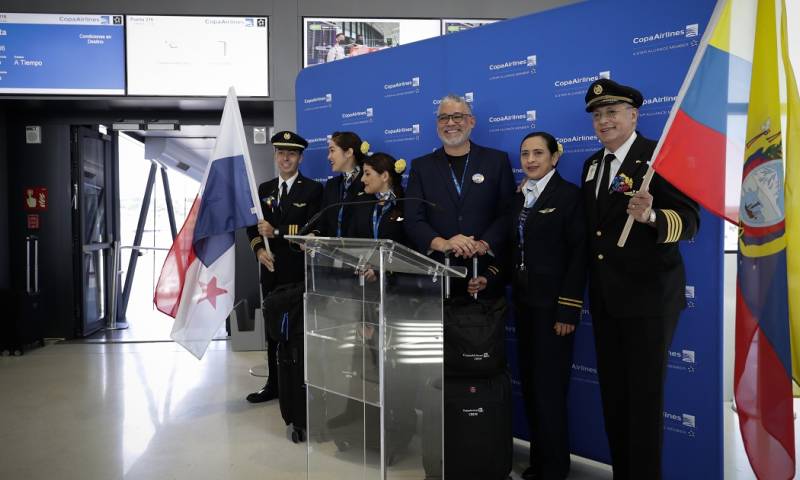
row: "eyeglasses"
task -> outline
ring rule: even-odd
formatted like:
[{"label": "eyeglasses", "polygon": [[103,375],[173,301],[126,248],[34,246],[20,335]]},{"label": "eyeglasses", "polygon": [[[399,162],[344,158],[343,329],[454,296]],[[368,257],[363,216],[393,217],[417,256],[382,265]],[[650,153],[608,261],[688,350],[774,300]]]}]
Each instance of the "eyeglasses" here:
[{"label": "eyeglasses", "polygon": [[596,110],[592,112],[592,120],[595,122],[600,122],[604,117],[612,121],[617,119],[618,115],[623,111],[631,109],[633,107],[627,106],[626,107],[616,108],[611,108],[603,112]]},{"label": "eyeglasses", "polygon": [[464,113],[460,113],[448,114],[441,114],[437,116],[437,121],[441,124],[447,124],[451,120],[457,124],[461,124],[465,118],[473,116],[470,114]]}]

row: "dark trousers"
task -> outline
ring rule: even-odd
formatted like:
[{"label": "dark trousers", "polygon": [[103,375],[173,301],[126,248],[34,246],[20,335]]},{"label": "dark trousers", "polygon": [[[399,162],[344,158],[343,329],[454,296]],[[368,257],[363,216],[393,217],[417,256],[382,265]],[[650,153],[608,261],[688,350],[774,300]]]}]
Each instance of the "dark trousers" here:
[{"label": "dark trousers", "polygon": [[530,464],[542,480],[564,479],[570,470],[570,455],[567,416],[567,397],[573,352],[574,334],[558,337],[553,328],[556,317],[556,308],[533,308],[518,303],[514,306],[518,347],[519,364],[525,410],[531,435]]},{"label": "dark trousers", "polygon": [[598,365],[598,372],[606,431],[611,452],[614,480],[640,479],[661,480],[661,458],[663,438],[663,402],[668,350],[678,321],[679,312],[654,316],[622,318],[613,315],[613,306],[595,301],[591,308]]},{"label": "dark trousers", "polygon": [[267,335],[267,356],[268,378],[265,387],[269,390],[271,390],[277,394],[278,392],[278,383],[277,379],[278,375],[277,355],[278,341]]}]

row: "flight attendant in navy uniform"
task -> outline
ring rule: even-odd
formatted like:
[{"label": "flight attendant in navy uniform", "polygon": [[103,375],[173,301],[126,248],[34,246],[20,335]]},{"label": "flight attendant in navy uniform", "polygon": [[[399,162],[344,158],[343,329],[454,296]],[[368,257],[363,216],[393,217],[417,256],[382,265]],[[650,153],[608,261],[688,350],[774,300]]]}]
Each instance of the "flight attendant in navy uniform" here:
[{"label": "flight attendant in navy uniform", "polygon": [[[586,274],[586,240],[582,196],[578,187],[562,178],[555,168],[563,150],[555,138],[547,132],[532,132],[523,139],[520,149],[520,164],[528,179],[513,199],[512,209],[511,248],[507,257],[512,265],[504,270],[512,272],[512,294],[514,307],[520,371],[525,409],[531,434],[530,465],[522,474],[522,479],[559,480],[567,477],[570,467],[570,455],[567,419],[567,395],[572,363],[574,332],[582,311]],[[469,282],[469,293],[481,291],[489,281],[498,281],[495,267],[490,267],[488,277],[479,277]]]},{"label": "flight attendant in navy uniform", "polygon": [[388,239],[403,244],[407,243],[403,222],[403,209],[398,200],[403,198],[402,175],[406,165],[403,159],[397,160],[385,153],[378,152],[368,157],[364,161],[361,181],[364,186],[364,194],[361,198],[365,200],[376,199],[376,204],[367,204],[354,206],[351,219],[348,228],[347,236],[357,238]]},{"label": "flight attendant in navy uniform", "polygon": [[[678,241],[694,238],[699,226],[698,206],[656,173],[653,177],[648,192],[639,190],[657,143],[644,137],[635,130],[643,97],[637,89],[602,78],[590,85],[585,97],[586,109],[591,115],[594,129],[603,147],[586,160],[581,177],[589,241],[589,297],[594,329],[602,403],[615,480],[632,479],[660,479],[663,432],[663,400],[668,350],[681,312],[685,307],[685,272]],[[625,247],[619,248],[616,244],[630,213],[635,220]]]},{"label": "flight attendant in navy uniform", "polygon": [[[275,161],[279,176],[258,186],[258,193],[261,200],[264,217],[257,225],[247,229],[251,246],[260,264],[260,278],[262,293],[266,297],[269,292],[279,285],[304,282],[304,255],[302,251],[285,240],[284,235],[296,235],[299,230],[320,208],[323,188],[321,184],[302,175],[298,169],[303,157],[303,151],[308,145],[305,139],[290,131],[283,131],[275,134],[271,140],[275,150]],[[267,336],[269,378],[264,387],[260,390],[247,396],[247,400],[252,403],[258,403],[277,398],[278,390],[276,378],[277,366],[276,350],[277,340]],[[264,246],[263,236],[268,239],[272,257],[268,253]]]},{"label": "flight attendant in navy uniform", "polygon": [[325,185],[323,195],[322,208],[330,207],[322,215],[318,223],[312,231],[315,235],[327,237],[340,237],[345,236],[347,231],[353,205],[342,205],[334,206],[334,204],[361,201],[360,197],[363,193],[363,183],[361,182],[362,164],[369,149],[368,143],[362,141],[360,137],[354,132],[334,132],[328,142],[328,158],[333,172],[341,174],[328,180]]}]

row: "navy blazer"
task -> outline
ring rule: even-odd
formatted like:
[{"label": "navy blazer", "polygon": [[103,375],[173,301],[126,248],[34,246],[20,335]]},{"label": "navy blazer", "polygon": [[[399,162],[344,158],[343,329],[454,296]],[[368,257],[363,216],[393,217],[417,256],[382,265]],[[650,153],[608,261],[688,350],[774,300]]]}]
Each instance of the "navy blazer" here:
[{"label": "navy blazer", "polygon": [[462,234],[486,241],[494,252],[499,252],[506,246],[510,206],[515,187],[511,166],[507,153],[471,143],[469,161],[464,177],[463,191],[460,197],[453,181],[452,171],[449,165],[443,148],[413,160],[406,191],[406,197],[419,197],[435,203],[436,207],[411,200],[405,202],[406,233],[414,249],[427,254],[432,240],[437,236],[448,239],[457,234]]},{"label": "navy blazer", "polygon": [[[276,237],[268,240],[275,259],[275,272],[270,272],[261,264],[261,283],[264,294],[271,291],[275,286],[288,283],[303,282],[305,277],[305,258],[303,252],[283,238],[284,235],[296,235],[309,219],[319,211],[323,190],[322,184],[299,174],[286,198],[282,200],[279,207],[277,202],[279,177],[259,185],[258,191],[262,204],[263,217],[279,231]],[[262,238],[258,233],[257,225],[247,227],[250,244],[255,254],[264,247]]]},{"label": "navy blazer", "polygon": [[[587,250],[582,193],[577,186],[564,180],[556,170],[529,211],[524,227],[525,241],[522,250],[519,245],[519,219],[524,203],[524,195],[520,193],[515,194],[512,218],[512,265],[507,266],[512,273],[513,297],[515,302],[529,307],[555,309],[557,314],[553,320],[576,325],[581,315],[587,272]],[[527,276],[526,282],[515,281],[521,273]],[[525,270],[519,271],[523,249]]]},{"label": "navy blazer", "polygon": [[[363,195],[362,170],[355,178],[346,192],[343,192],[343,184],[345,176],[340,174],[330,179],[325,183],[322,198],[322,209],[339,202],[350,202],[364,200],[359,196]],[[337,231],[338,221],[340,206],[328,208],[322,215],[317,224],[313,229],[313,233],[318,236],[329,237],[337,237]],[[342,206],[341,236],[345,236],[347,232],[353,205]]]},{"label": "navy blazer", "polygon": [[[408,244],[403,226],[404,222],[402,207],[395,203],[395,206],[382,217],[378,226],[378,238],[391,240],[404,245]],[[375,208],[375,204],[354,205],[351,215],[346,236],[354,238],[373,238],[372,223],[373,212]],[[365,194],[361,197],[365,200],[369,200],[370,195]]]}]

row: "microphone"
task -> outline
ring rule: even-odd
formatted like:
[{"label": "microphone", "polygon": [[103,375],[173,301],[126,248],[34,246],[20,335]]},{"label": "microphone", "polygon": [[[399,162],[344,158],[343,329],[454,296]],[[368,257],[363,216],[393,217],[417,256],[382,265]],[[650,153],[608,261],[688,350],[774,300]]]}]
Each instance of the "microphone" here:
[{"label": "microphone", "polygon": [[[357,205],[376,204],[385,200],[375,198],[374,199],[358,201],[346,201],[333,203],[326,206],[309,219],[309,221],[299,230],[298,235],[306,235],[310,229],[321,217],[325,212],[335,207]],[[395,202],[406,201],[417,201],[428,204],[435,208],[439,208],[437,204],[425,199],[417,197],[403,197],[394,199]]]}]

